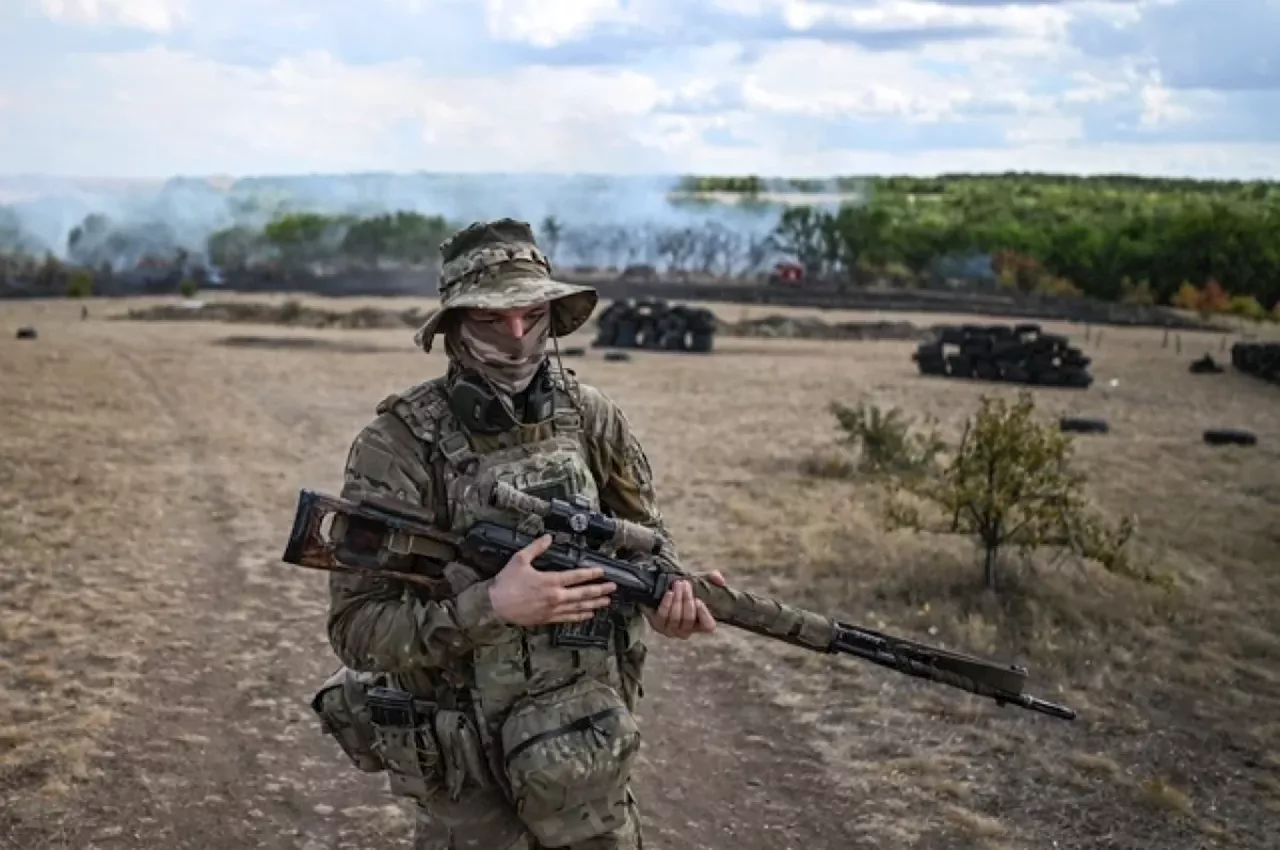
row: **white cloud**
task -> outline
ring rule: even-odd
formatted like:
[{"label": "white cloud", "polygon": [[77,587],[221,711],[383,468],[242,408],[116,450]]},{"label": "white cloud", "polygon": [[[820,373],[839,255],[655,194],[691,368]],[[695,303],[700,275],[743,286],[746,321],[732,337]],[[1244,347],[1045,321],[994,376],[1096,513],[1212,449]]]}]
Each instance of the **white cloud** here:
[{"label": "white cloud", "polygon": [[[842,171],[998,168],[1194,170],[1209,163],[1234,174],[1275,172],[1280,157],[1261,158],[1268,146],[1190,145],[1197,138],[1229,138],[1236,121],[1250,140],[1280,139],[1277,120],[1225,93],[1183,90],[1156,66],[1141,42],[1118,52],[1081,52],[1072,31],[1081,16],[1124,36],[1148,3],[1095,2],[982,4],[881,0],[846,3],[797,0],[366,0],[358,14],[343,0],[22,0],[66,25],[117,25],[152,31],[156,46],[138,51],[136,34],[116,32],[122,52],[110,52],[111,28],[84,36],[97,53],[71,54],[57,44],[31,53],[48,66],[21,76],[0,69],[0,161],[7,171],[162,176],[173,173],[416,170],[825,173]],[[1000,30],[982,37],[956,37],[974,27]],[[786,23],[811,30],[783,38]],[[1141,139],[1142,146],[1107,144],[1121,138]],[[666,48],[646,53],[659,34]],[[878,36],[907,32],[908,42]],[[532,48],[544,64],[527,65]]]},{"label": "white cloud", "polygon": [[912,121],[935,120],[953,114],[957,104],[973,97],[966,85],[951,82],[915,67],[908,57],[870,53],[839,45],[797,42],[778,45],[766,51],[743,78],[743,90],[747,107],[780,115],[802,115],[840,117],[897,117]]},{"label": "white cloud", "polygon": [[1194,116],[1190,108],[1178,102],[1176,93],[1155,82],[1150,82],[1143,85],[1141,92],[1142,113],[1140,119],[1143,126],[1155,127],[1188,121]]},{"label": "white cloud", "polygon": [[1078,142],[1084,136],[1083,121],[1077,116],[1060,115],[1022,119],[1013,124],[1006,133],[1006,139],[1012,144],[1022,146],[1052,146]]},{"label": "white cloud", "polygon": [[114,24],[159,33],[169,32],[185,17],[187,10],[185,0],[40,0],[40,8],[50,19],[67,23],[80,24]]},{"label": "white cloud", "polygon": [[580,37],[596,26],[605,23],[639,23],[639,17],[626,9],[620,0],[485,0],[486,22],[490,36],[498,40],[526,43],[536,47],[549,48]]},{"label": "white cloud", "polygon": [[1128,93],[1132,87],[1131,81],[1104,78],[1092,72],[1082,71],[1070,74],[1070,78],[1074,84],[1063,93],[1063,102],[1070,104],[1079,104],[1098,103],[1114,99]]},{"label": "white cloud", "polygon": [[1050,38],[1063,34],[1071,13],[1059,5],[997,5],[960,6],[941,3],[903,0],[850,7],[839,3],[813,3],[800,0],[790,0],[781,5],[784,18],[793,28],[806,29],[820,23],[838,24],[870,31],[973,27],[1000,27],[1023,37]]},{"label": "white cloud", "polygon": [[[18,164],[16,169],[84,173],[110,149],[117,173],[144,176],[180,173],[394,169],[537,170],[576,166],[603,170],[637,152],[633,136],[645,130],[636,123],[662,96],[652,79],[633,72],[530,68],[502,76],[438,79],[423,76],[413,61],[366,66],[344,65],[323,52],[299,54],[262,69],[229,66],[160,47],[132,53],[94,57],[68,66],[58,84],[63,95],[54,102],[43,96],[48,80],[28,87],[19,102],[26,133],[0,133],[0,159]],[[32,132],[46,136],[36,156],[22,150]]]}]

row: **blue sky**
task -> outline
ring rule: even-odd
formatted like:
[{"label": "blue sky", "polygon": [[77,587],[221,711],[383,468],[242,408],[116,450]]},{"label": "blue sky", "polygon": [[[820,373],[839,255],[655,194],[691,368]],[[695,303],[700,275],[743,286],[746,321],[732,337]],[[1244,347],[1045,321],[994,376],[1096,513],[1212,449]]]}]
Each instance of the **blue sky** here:
[{"label": "blue sky", "polygon": [[834,174],[1017,169],[1248,177],[1280,175],[1280,0],[826,0],[72,0],[2,0],[0,21],[0,173],[119,177],[372,171]]}]

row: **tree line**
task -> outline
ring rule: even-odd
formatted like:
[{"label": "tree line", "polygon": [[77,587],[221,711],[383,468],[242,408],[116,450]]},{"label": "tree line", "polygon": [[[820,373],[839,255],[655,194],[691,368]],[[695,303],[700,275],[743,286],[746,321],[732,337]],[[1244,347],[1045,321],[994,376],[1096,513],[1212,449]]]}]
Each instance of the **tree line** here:
[{"label": "tree line", "polygon": [[[739,276],[765,272],[776,260],[793,259],[804,265],[809,275],[845,288],[889,281],[905,286],[936,286],[955,281],[1041,294],[1084,295],[1104,300],[1165,304],[1260,315],[1280,310],[1280,183],[1010,174],[782,181],[759,177],[687,177],[679,183],[676,194],[730,193],[758,204],[768,191],[823,192],[809,205],[778,204],[772,225],[748,232],[715,213],[721,202],[700,204],[707,212],[703,224],[654,224],[567,223],[552,216],[536,223],[539,241],[560,267],[622,268],[646,265],[665,272]],[[182,277],[209,266],[227,276],[259,269],[309,269],[341,274],[343,269],[434,264],[440,242],[464,223],[408,211],[361,217],[292,210],[265,218],[265,224],[239,223],[208,235],[203,245],[174,250],[177,238],[166,223],[124,224],[93,214],[70,232],[64,254],[68,264],[101,272],[179,267]],[[15,217],[0,208],[0,275],[59,280],[54,259],[22,233]],[[829,202],[832,192],[847,192],[844,202]]]},{"label": "tree line", "polygon": [[1206,303],[1234,302],[1238,311],[1262,313],[1280,310],[1280,193],[1275,184],[1159,180],[1145,181],[1138,178],[1034,179],[1015,177],[877,183],[864,201],[834,208],[794,207],[784,211],[775,232],[779,246],[791,253],[812,272],[856,281],[877,270],[897,265],[919,279],[946,274],[949,259],[979,254],[991,257],[990,276],[1001,285],[1027,292],[1088,296],[1104,300],[1180,305],[1192,299],[1188,292],[1211,290]]}]

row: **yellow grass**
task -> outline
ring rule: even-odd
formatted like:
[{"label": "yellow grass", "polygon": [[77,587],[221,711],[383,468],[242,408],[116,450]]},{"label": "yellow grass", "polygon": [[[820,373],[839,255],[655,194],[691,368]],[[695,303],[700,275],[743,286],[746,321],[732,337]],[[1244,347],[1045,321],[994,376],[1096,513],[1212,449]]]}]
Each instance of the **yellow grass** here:
[{"label": "yellow grass", "polygon": [[[959,829],[976,841],[1022,844],[1044,792],[1005,775],[998,759],[1027,759],[1057,796],[1096,794],[1142,818],[1209,816],[1198,795],[1230,791],[1233,822],[1200,821],[1200,837],[1249,834],[1249,817],[1274,819],[1280,776],[1280,641],[1276,628],[1280,586],[1280,389],[1238,374],[1190,376],[1187,362],[1207,351],[1225,363],[1218,336],[1183,332],[1181,356],[1154,330],[1096,329],[1049,324],[1086,348],[1097,383],[1090,391],[1035,391],[1042,417],[1076,414],[1108,418],[1111,434],[1078,439],[1078,461],[1101,510],[1137,512],[1139,554],[1178,578],[1176,593],[1138,586],[1085,565],[1040,561],[1011,598],[994,599],[974,589],[981,576],[971,545],[952,539],[883,532],[883,493],[839,468],[829,400],[866,401],[937,419],[952,439],[983,393],[1013,396],[1015,387],[919,378],[909,358],[911,343],[720,339],[711,357],[637,353],[631,363],[607,363],[595,351],[568,364],[623,405],[651,457],[665,514],[691,567],[722,569],[731,581],[872,626],[1031,666],[1033,690],[1082,711],[1075,724],[1011,715],[947,689],[914,686],[855,662],[839,663],[737,634],[719,638],[751,668],[758,686],[795,717],[794,734],[814,740],[835,783],[878,800],[911,800],[877,815],[879,835],[903,838]],[[197,601],[185,598],[186,581],[216,541],[209,522],[221,503],[203,490],[201,476],[216,467],[261,510],[239,514],[230,529],[239,548],[268,565],[276,555],[298,486],[334,490],[347,446],[383,396],[440,372],[444,358],[414,350],[410,331],[312,331],[259,327],[249,333],[368,343],[376,353],[227,347],[211,344],[247,329],[218,324],[103,321],[105,316],[161,299],[89,302],[91,320],[81,322],[78,302],[0,304],[0,806],[57,798],[100,770],[99,745],[112,725],[138,711],[139,663],[169,640],[178,640]],[[1200,441],[1209,427],[1244,427],[1259,433],[1257,448],[1211,448]],[[328,307],[429,305],[427,300],[304,299]],[[1222,741],[1257,764],[1251,779],[1237,785]],[[322,611],[324,599],[295,590],[292,605],[303,615]],[[726,320],[788,311],[712,305]],[[839,475],[805,475],[805,461],[825,457]],[[36,324],[40,340],[16,342],[13,328]],[[244,593],[269,593],[265,577],[247,583]],[[1200,782],[1178,774],[1199,758]],[[922,324],[973,318],[905,316]],[[831,313],[825,319],[905,318]],[[181,746],[206,747],[195,728]]]}]

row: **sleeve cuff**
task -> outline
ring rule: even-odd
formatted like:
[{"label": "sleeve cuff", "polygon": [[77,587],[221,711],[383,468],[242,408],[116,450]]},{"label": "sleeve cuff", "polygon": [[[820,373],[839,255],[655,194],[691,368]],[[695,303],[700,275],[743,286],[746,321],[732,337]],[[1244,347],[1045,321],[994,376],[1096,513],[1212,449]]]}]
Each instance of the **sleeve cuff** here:
[{"label": "sleeve cuff", "polygon": [[508,626],[497,614],[493,607],[489,592],[492,585],[492,580],[485,580],[469,586],[455,597],[455,614],[458,625],[470,642],[476,645],[494,644],[502,638]]}]

